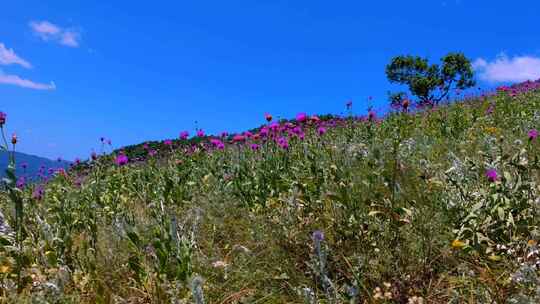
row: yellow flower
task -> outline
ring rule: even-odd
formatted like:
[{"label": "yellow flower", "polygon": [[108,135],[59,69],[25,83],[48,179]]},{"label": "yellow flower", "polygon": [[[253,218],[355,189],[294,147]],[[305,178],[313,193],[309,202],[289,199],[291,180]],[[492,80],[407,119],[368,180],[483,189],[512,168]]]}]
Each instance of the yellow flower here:
[{"label": "yellow flower", "polygon": [[463,242],[457,239],[455,239],[452,243],[451,245],[453,247],[451,248],[460,249],[466,246],[467,245]]},{"label": "yellow flower", "polygon": [[494,135],[499,133],[499,129],[496,127],[486,127],[485,130],[486,132],[491,134]]},{"label": "yellow flower", "polygon": [[5,274],[10,272],[11,271],[11,267],[8,265],[1,265],[0,268],[0,273]]}]

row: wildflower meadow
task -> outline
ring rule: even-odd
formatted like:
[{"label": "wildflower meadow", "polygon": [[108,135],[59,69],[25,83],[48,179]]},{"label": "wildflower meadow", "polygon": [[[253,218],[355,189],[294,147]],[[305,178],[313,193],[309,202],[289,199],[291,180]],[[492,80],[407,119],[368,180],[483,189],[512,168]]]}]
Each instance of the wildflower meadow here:
[{"label": "wildflower meadow", "polygon": [[[9,133],[10,113],[0,113],[3,151],[12,151],[0,198],[0,302],[6,303],[415,303],[540,303],[540,158],[540,81],[532,81],[487,92],[455,95],[452,100],[440,100],[435,104],[416,104],[407,98],[397,99],[389,113],[379,113],[371,109],[365,116],[300,113],[292,120],[277,120],[269,113],[260,118],[262,126],[242,133],[210,135],[200,128],[193,132],[179,130],[178,137],[111,150],[109,140],[101,137],[102,150],[72,164],[70,169],[45,168],[41,177],[34,179],[14,173],[20,165],[12,153],[25,138]],[[345,101],[342,106],[350,113],[355,101]]]}]

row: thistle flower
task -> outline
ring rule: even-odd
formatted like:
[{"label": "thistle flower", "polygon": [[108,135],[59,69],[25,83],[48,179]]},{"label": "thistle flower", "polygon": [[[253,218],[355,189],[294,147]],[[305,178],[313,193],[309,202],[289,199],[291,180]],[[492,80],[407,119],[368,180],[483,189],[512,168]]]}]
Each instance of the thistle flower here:
[{"label": "thistle flower", "polygon": [[165,140],[163,143],[167,146],[172,146],[173,143],[172,140],[168,139],[170,140]]},{"label": "thistle flower", "polygon": [[528,133],[528,137],[530,141],[535,140],[538,136],[538,130],[536,129],[531,129]]},{"label": "thistle flower", "polygon": [[376,114],[373,110],[369,110],[368,113],[368,120],[370,121],[374,121],[376,118]]},{"label": "thistle flower", "polygon": [[273,121],[272,120],[273,118],[271,114],[267,113],[264,114],[266,115],[264,115],[267,122]]},{"label": "thistle flower", "polygon": [[43,185],[37,185],[32,193],[32,198],[39,201],[40,200],[43,198],[44,194],[44,189]]},{"label": "thistle flower", "polygon": [[326,128],[321,126],[321,127],[318,128],[317,131],[319,135],[323,135],[325,134],[327,130]]},{"label": "thistle flower", "polygon": [[91,154],[91,158],[94,162],[95,161],[97,160],[97,156],[96,152],[93,151]]},{"label": "thistle flower", "polygon": [[7,118],[7,114],[3,112],[0,111],[0,127],[2,127],[6,122]]},{"label": "thistle flower", "polygon": [[17,135],[14,133],[12,134],[11,143],[14,145],[16,145],[18,141]]},{"label": "thistle flower", "polygon": [[116,165],[121,166],[122,166],[126,165],[129,161],[128,157],[127,156],[123,154],[119,154],[116,158],[115,161]]},{"label": "thistle flower", "polygon": [[189,132],[187,131],[182,131],[181,133],[180,131],[179,137],[180,139],[185,140],[189,137]]},{"label": "thistle flower", "polygon": [[151,149],[148,151],[148,155],[152,157],[157,155],[157,151],[153,149]]},{"label": "thistle flower", "polygon": [[214,139],[210,139],[210,143],[216,148],[220,150],[223,150],[225,146],[223,142],[221,140],[213,138]]},{"label": "thistle flower", "polygon": [[200,137],[204,137],[205,135],[204,130],[200,129],[198,129],[197,132],[197,136]]},{"label": "thistle flower", "polygon": [[321,230],[317,230],[313,232],[312,237],[314,241],[321,242],[324,240],[324,232],[320,231]]},{"label": "thistle flower", "polygon": [[498,174],[496,170],[494,169],[488,169],[485,174],[487,178],[490,182],[495,182],[498,178]]},{"label": "thistle flower", "polygon": [[296,116],[296,120],[299,122],[304,122],[306,121],[308,117],[306,113],[298,113]]},{"label": "thistle flower", "polygon": [[279,147],[280,146],[282,149],[286,149],[285,150],[289,148],[289,144],[288,141],[285,137],[281,137],[277,139],[277,143]]},{"label": "thistle flower", "polygon": [[257,151],[260,147],[258,144],[252,143],[254,144],[250,144],[252,145],[250,146],[253,151]]},{"label": "thistle flower", "polygon": [[23,189],[25,187],[26,183],[26,178],[24,176],[20,176],[22,177],[19,177],[16,183],[16,187],[20,189]]}]

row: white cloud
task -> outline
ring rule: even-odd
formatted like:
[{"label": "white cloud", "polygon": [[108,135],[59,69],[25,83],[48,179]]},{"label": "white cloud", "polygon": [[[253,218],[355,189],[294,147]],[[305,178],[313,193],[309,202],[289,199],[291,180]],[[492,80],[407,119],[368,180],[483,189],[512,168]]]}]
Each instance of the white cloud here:
[{"label": "white cloud", "polygon": [[0,65],[4,65],[17,64],[22,66],[26,68],[31,68],[32,66],[29,62],[19,57],[13,50],[14,49],[9,49],[2,43],[0,43]]},{"label": "white cloud", "polygon": [[73,29],[69,29],[63,28],[48,21],[31,21],[29,25],[33,32],[44,41],[53,41],[65,46],[72,47],[79,47],[80,43],[80,33]]},{"label": "white cloud", "polygon": [[510,58],[504,54],[501,54],[494,60],[490,62],[482,58],[476,59],[473,63],[473,67],[478,73],[481,80],[494,83],[499,82],[520,82],[528,80],[535,80],[540,79],[540,58],[531,56],[517,56]]},{"label": "white cloud", "polygon": [[0,84],[14,85],[19,87],[40,90],[56,90],[56,85],[52,82],[48,84],[34,82],[30,80],[22,78],[16,75],[4,74],[0,69]]}]

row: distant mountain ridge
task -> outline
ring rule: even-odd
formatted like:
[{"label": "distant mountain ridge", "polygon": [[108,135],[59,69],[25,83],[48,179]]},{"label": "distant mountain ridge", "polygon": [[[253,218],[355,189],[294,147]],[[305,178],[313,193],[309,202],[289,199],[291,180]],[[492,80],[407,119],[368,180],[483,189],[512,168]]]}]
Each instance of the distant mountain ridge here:
[{"label": "distant mountain ridge", "polygon": [[[33,155],[27,154],[20,152],[15,152],[16,166],[16,172],[17,176],[23,175],[27,177],[36,177],[39,172],[41,167],[44,166],[45,170],[51,168],[55,169],[60,168],[67,168],[71,162],[63,161],[51,160],[46,158]],[[5,177],[5,170],[8,166],[9,162],[8,152],[0,151],[0,177]],[[26,164],[26,169],[22,169],[22,164]]]}]

